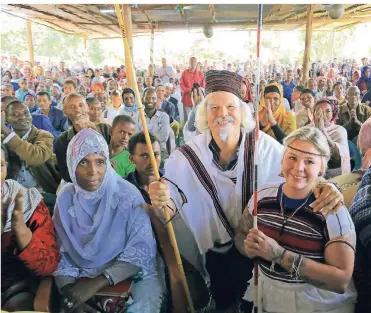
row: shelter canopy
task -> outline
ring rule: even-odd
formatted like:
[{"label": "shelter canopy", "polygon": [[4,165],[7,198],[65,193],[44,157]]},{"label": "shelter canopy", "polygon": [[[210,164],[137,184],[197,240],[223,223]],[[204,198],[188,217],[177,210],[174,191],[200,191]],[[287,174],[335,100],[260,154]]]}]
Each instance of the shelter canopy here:
[{"label": "shelter canopy", "polygon": [[[238,29],[256,29],[258,12],[258,4],[217,4],[213,5],[203,4],[140,4],[131,6],[133,36],[150,33],[151,25],[158,32],[180,29],[199,29],[206,25],[210,25],[214,27]],[[1,6],[1,10],[6,13],[18,16],[68,34],[80,36],[89,39],[97,39],[121,37],[117,19],[113,6],[108,4],[10,4]],[[293,30],[305,30],[307,15],[307,4],[264,4],[263,21],[264,30],[288,31]],[[314,4],[313,30],[320,30],[337,31],[356,24],[367,22],[371,21],[371,4],[345,4],[345,11],[342,17],[336,20],[330,18],[327,9],[327,5]]]}]

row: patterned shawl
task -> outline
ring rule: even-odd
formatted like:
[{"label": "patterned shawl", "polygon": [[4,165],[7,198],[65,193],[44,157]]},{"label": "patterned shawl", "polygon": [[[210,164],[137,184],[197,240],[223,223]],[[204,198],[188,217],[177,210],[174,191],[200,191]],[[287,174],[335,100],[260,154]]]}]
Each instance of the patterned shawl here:
[{"label": "patterned shawl", "polygon": [[27,189],[20,184],[16,181],[8,178],[5,182],[2,188],[2,201],[6,202],[8,198],[12,199],[7,211],[7,220],[4,228],[4,232],[9,232],[11,229],[11,220],[12,214],[15,204],[14,200],[18,192],[21,191],[23,194],[23,215],[25,223],[31,218],[35,210],[40,202],[43,198],[39,191],[35,188]]}]

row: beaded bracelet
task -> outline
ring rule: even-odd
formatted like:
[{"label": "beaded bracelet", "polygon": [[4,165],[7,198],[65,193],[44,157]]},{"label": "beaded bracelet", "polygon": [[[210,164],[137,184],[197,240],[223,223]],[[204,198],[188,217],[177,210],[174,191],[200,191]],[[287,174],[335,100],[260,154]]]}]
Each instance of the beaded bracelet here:
[{"label": "beaded bracelet", "polygon": [[[292,262],[291,273],[291,277],[294,277],[294,279],[298,281],[300,268],[303,258],[301,255],[297,255],[299,256],[294,256],[294,261]],[[295,276],[293,274],[294,271],[295,275]]]}]

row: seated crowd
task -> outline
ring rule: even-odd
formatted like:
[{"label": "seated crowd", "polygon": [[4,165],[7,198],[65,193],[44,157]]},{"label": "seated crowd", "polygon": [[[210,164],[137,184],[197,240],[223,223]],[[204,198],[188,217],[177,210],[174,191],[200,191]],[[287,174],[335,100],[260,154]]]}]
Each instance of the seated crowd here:
[{"label": "seated crowd", "polygon": [[[254,303],[262,313],[301,312],[356,313],[371,312],[371,67],[364,58],[360,69],[355,63],[350,74],[340,64],[322,65],[314,63],[307,83],[303,84],[301,68],[282,68],[279,72],[275,65],[263,68],[263,78],[256,87],[254,63],[224,64],[219,67],[199,64],[193,56],[187,69],[172,68],[164,57],[158,70],[151,64],[146,71],[137,70],[137,82],[128,82],[125,67],[83,70],[79,73],[69,71],[63,62],[49,70],[24,63],[20,69],[14,56],[9,70],[2,72],[1,92],[1,189],[2,309],[8,311],[35,311],[35,299],[43,278],[52,276],[55,289],[51,311],[78,312],[171,312],[178,294],[173,290],[171,267],[155,224],[158,220],[166,227],[164,209],[171,215],[184,266],[191,267],[185,273],[197,312],[251,312]],[[254,199],[253,195],[255,150],[258,154],[258,197],[258,230],[253,225]],[[147,130],[161,179],[157,182],[145,134]],[[259,259],[259,284],[254,286],[253,263]],[[137,96],[141,99],[147,128],[143,128]],[[255,132],[260,132],[258,146],[254,147]],[[127,86],[137,84],[139,94]],[[259,119],[259,129],[255,129],[255,118]]]}]

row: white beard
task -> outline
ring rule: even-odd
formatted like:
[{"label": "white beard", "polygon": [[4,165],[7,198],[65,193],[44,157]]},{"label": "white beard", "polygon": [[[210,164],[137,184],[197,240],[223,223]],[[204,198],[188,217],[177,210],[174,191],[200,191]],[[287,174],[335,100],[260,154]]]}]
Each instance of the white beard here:
[{"label": "white beard", "polygon": [[227,143],[229,138],[229,125],[228,125],[224,127],[221,127],[219,131],[219,136],[221,140],[223,143]]}]

